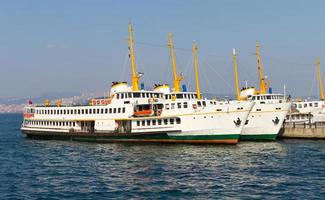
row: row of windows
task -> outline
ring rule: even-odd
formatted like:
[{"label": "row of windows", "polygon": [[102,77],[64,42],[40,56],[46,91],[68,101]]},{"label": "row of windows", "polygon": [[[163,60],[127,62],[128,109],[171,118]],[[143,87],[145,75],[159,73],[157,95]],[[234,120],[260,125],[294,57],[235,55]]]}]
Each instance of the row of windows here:
[{"label": "row of windows", "polygon": [[177,123],[175,124],[179,124],[181,123],[181,119],[179,118],[171,118],[169,119],[161,119],[145,120],[137,121],[137,126],[149,126],[154,125],[152,126],[159,125],[164,125],[173,124]]},{"label": "row of windows", "polygon": [[[176,107],[176,105],[178,109],[184,108],[188,108],[188,102],[184,102],[182,103],[181,102],[177,103],[165,104],[165,106],[166,110],[173,109],[177,108]],[[206,101],[197,101],[197,106],[199,107],[203,107],[201,106],[205,107],[206,105]]]},{"label": "row of windows", "polygon": [[[127,93],[117,93],[116,96],[117,99],[132,98],[162,98],[162,94],[158,93],[142,92],[132,92],[134,93],[129,92]],[[197,94],[167,94],[166,96],[165,94],[165,99],[172,99],[172,96],[175,96],[175,98],[180,99],[195,99],[197,98]]]},{"label": "row of windows", "polygon": [[[172,103],[170,104],[165,104],[165,106],[166,110],[173,109],[175,109],[176,103]],[[183,108],[188,108],[188,103],[187,102],[183,102]],[[177,107],[178,109],[182,108],[182,103],[177,103]]]},{"label": "row of windows", "polygon": [[127,93],[117,93],[116,96],[117,99],[132,98],[162,98],[162,94],[158,93],[142,92],[132,92],[134,93],[129,92]]},{"label": "row of windows", "polygon": [[178,99],[197,99],[197,94],[167,94],[166,96],[165,94],[165,99],[172,99],[173,96],[177,98]]},{"label": "row of windows", "polygon": [[39,114],[48,114],[53,115],[59,114],[63,115],[70,114],[96,114],[121,113],[125,113],[125,107],[121,108],[105,108],[98,109],[100,108],[94,109],[69,109],[47,110],[44,109],[40,110],[36,110],[36,113]]},{"label": "row of windows", "polygon": [[75,127],[76,125],[76,123],[74,122],[61,122],[45,121],[25,121],[26,126],[27,125],[31,125],[46,126],[60,126]]},{"label": "row of windows", "polygon": [[252,100],[264,100],[279,99],[283,99],[283,96],[279,95],[264,95],[262,96],[254,96],[253,95]]},{"label": "row of windows", "polygon": [[[296,120],[300,120],[300,119],[304,120],[305,119],[309,119],[309,115],[305,114],[307,115],[293,115],[292,114],[291,119]],[[287,114],[286,119],[289,120],[290,118],[289,114],[288,116]]]},{"label": "row of windows", "polygon": [[315,104],[311,103],[307,103],[301,104],[296,105],[298,104],[294,104],[295,109],[296,108],[300,108],[305,107],[303,108],[310,107],[318,107],[318,102],[313,103]]}]

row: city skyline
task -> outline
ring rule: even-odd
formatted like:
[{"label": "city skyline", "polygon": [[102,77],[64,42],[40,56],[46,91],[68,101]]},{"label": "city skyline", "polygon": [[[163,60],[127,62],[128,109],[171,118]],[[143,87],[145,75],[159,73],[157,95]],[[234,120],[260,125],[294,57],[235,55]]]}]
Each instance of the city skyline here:
[{"label": "city skyline", "polygon": [[130,81],[130,66],[128,58],[127,40],[128,36],[127,25],[132,22],[134,30],[137,70],[145,73],[141,80],[149,89],[156,83],[172,83],[171,67],[167,45],[169,32],[173,32],[178,73],[182,72],[185,77],[184,83],[190,90],[194,90],[191,44],[194,39],[198,45],[200,79],[202,92],[217,94],[234,94],[234,86],[231,54],[232,48],[236,48],[238,55],[239,78],[242,87],[247,80],[249,85],[257,86],[257,65],[255,55],[255,42],[260,41],[262,60],[265,73],[269,78],[274,92],[283,92],[283,85],[286,85],[287,93],[293,96],[313,96],[318,95],[315,72],[316,68],[315,62],[317,58],[325,62],[325,40],[322,36],[325,32],[325,28],[321,26],[325,20],[322,9],[325,5],[322,1],[253,1],[249,3],[238,1],[169,1],[160,2],[140,1],[40,1],[2,1],[0,5],[0,22],[2,26],[0,37],[0,92],[0,98],[19,97],[35,97],[44,93],[108,91],[112,81]]}]

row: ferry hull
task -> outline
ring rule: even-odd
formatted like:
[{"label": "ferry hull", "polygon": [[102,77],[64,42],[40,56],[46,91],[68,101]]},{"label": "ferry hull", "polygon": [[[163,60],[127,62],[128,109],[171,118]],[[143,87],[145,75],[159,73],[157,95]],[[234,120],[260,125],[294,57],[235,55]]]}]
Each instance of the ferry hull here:
[{"label": "ferry hull", "polygon": [[246,133],[245,135],[240,135],[239,141],[240,140],[264,140],[262,141],[267,140],[276,140],[278,134],[277,133],[275,134],[250,134]]},{"label": "ferry hull", "polygon": [[[287,113],[288,113],[291,103],[282,103],[280,104],[255,104],[252,110],[247,119],[248,123],[244,126],[240,136],[240,140],[275,140],[279,132]],[[255,111],[259,109],[263,111],[257,112],[257,111]],[[281,110],[277,110],[276,108],[281,108]],[[276,118],[278,120],[276,124],[275,122]]]},{"label": "ferry hull", "polygon": [[236,144],[239,138],[239,134],[208,135],[190,136],[170,136],[168,132],[154,133],[145,133],[141,134],[139,133],[135,134],[119,133],[85,133],[79,132],[81,133],[51,132],[47,132],[32,130],[22,130],[22,133],[26,135],[29,138],[35,139],[58,140],[80,141],[89,142],[109,143],[114,142],[138,142],[161,143],[179,143],[202,144]]}]

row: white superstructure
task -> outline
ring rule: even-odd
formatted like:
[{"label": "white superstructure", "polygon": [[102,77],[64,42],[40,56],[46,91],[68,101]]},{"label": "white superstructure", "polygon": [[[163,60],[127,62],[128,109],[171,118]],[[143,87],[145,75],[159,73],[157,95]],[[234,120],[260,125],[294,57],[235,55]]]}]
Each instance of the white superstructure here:
[{"label": "white superstructure", "polygon": [[[96,134],[101,134],[105,136],[120,134],[128,134],[127,138],[120,138],[127,140],[148,140],[152,139],[150,134],[159,133],[165,133],[156,138],[157,140],[184,141],[235,143],[239,136],[249,113],[253,105],[253,102],[233,102],[209,100],[206,99],[198,100],[195,93],[187,92],[174,94],[151,91],[141,91],[135,92],[129,91],[126,86],[126,92],[120,91],[114,93],[108,101],[94,99],[91,102],[99,101],[98,105],[72,106],[29,106],[24,109],[24,122],[21,129],[27,133],[44,133],[48,132],[53,134],[53,132],[70,134],[79,133]],[[131,134],[148,134],[144,139],[142,136],[135,135],[135,139]],[[106,105],[99,103],[105,101]],[[116,86],[121,86],[119,82]],[[119,140],[118,136],[115,140]]]}]

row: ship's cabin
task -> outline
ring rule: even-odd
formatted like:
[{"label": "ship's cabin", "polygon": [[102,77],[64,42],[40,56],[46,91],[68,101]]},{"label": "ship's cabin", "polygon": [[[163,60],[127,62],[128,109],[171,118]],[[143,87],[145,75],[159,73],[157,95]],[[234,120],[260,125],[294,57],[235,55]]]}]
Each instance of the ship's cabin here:
[{"label": "ship's cabin", "polygon": [[325,101],[304,101],[300,102],[295,102],[293,105],[294,108],[299,109],[317,108],[323,108],[324,104],[325,106]]}]

